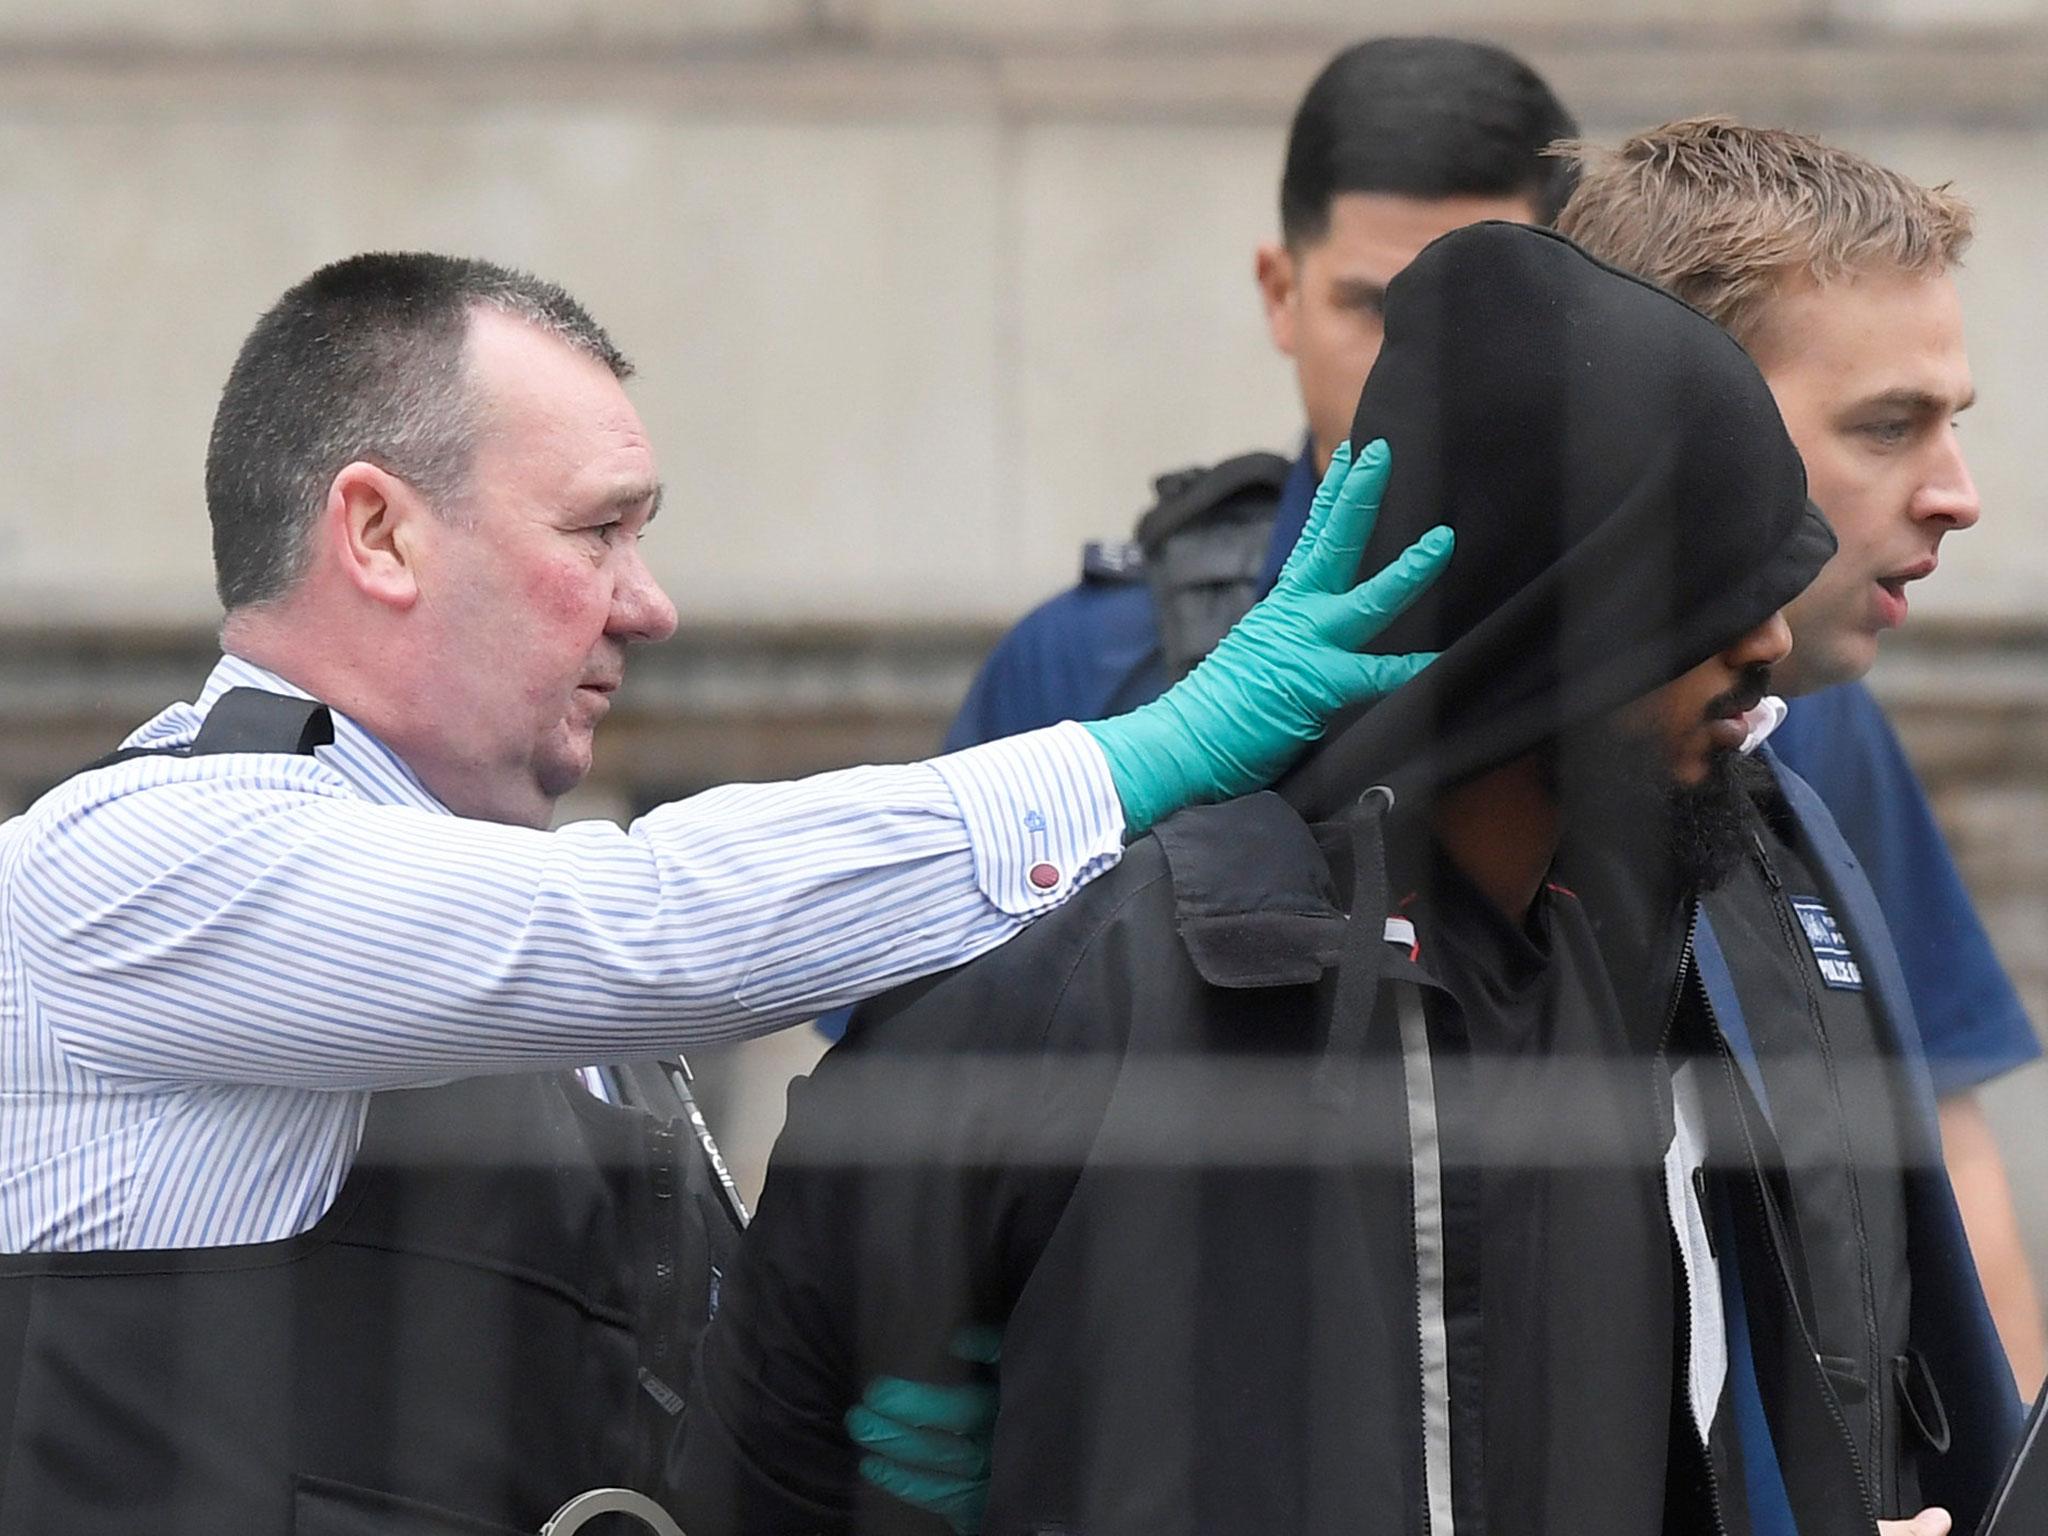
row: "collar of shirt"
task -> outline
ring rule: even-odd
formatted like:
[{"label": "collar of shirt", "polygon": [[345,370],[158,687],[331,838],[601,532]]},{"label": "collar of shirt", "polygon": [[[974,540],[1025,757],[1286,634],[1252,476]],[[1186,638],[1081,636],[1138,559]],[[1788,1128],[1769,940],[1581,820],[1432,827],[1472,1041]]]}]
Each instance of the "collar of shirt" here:
[{"label": "collar of shirt", "polygon": [[1307,439],[1281,490],[1261,581],[1261,593],[1269,592],[1277,581],[1281,569],[1305,528],[1319,483],[1312,438]]},{"label": "collar of shirt", "polygon": [[[343,712],[331,709],[335,741],[316,750],[317,761],[339,774],[360,796],[375,803],[407,806],[443,815],[453,814],[425,786],[394,751]],[[313,698],[312,694],[263,667],[239,657],[225,654],[209,675],[193,705],[169,709],[131,735],[123,746],[160,747],[190,741],[215,703],[232,688],[247,687],[294,697]]]}]

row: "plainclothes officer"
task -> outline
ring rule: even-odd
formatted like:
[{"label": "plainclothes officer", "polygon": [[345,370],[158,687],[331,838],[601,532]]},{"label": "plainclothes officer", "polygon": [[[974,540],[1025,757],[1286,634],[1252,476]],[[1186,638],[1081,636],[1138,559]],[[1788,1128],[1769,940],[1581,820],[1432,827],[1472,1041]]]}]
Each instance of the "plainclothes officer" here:
[{"label": "plainclothes officer", "polygon": [[617,347],[561,288],[482,261],[379,254],[333,264],[286,293],[244,343],[218,409],[206,470],[225,655],[193,702],[170,704],[109,763],[58,786],[0,834],[0,1253],[0,1531],[90,1533],[535,1528],[573,1492],[618,1483],[666,1496],[691,1343],[718,1299],[720,1254],[697,1214],[708,1191],[674,1126],[588,1093],[572,1068],[762,1031],[993,948],[1117,862],[1123,842],[1179,806],[1252,788],[1278,771],[1338,707],[1407,678],[1421,661],[1354,654],[1447,556],[1444,536],[1353,593],[1345,560],[1371,530],[1370,486],[1346,482],[1329,531],[1346,583],[1295,585],[1156,708],[932,762],[710,792],[636,821],[545,830],[557,799],[580,781],[632,644],[669,637],[677,616],[638,552],[663,492]]}]

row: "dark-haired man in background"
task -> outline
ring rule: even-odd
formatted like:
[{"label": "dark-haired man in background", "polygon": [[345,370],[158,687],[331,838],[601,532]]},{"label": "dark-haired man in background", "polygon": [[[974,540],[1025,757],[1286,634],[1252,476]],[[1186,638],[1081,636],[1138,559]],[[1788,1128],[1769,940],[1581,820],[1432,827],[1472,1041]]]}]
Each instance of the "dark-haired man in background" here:
[{"label": "dark-haired man in background", "polygon": [[1386,285],[1431,239],[1484,218],[1548,224],[1570,191],[1571,168],[1542,151],[1577,126],[1546,84],[1522,61],[1499,47],[1443,37],[1377,38],[1349,47],[1328,63],[1303,97],[1290,130],[1280,193],[1281,237],[1255,253],[1257,283],[1274,345],[1292,360],[1309,430],[1298,458],[1254,452],[1210,468],[1166,474],[1132,544],[1088,548],[1081,583],[1022,619],[987,659],[946,739],[952,749],[1152,698],[1197,661],[1259,593],[1270,589],[1306,520],[1319,478],[1344,434],[1381,342],[1381,306]]},{"label": "dark-haired man in background", "polygon": [[[1262,451],[1157,477],[1156,500],[1128,542],[1087,545],[1079,584],[1041,605],[1009,631],[985,660],[944,740],[950,751],[1155,696],[1203,656],[1241,611],[1272,585],[1305,524],[1312,499],[1381,345],[1384,288],[1427,243],[1454,228],[1489,218],[1548,224],[1571,191],[1571,166],[1542,152],[1577,125],[1546,83],[1522,59],[1494,45],[1443,37],[1399,37],[1360,41],[1329,61],[1303,96],[1290,129],[1280,192],[1280,238],[1255,251],[1254,274],[1273,344],[1291,361],[1307,421],[1306,439],[1294,460]],[[848,1017],[844,1010],[820,1021],[835,1039]]]}]

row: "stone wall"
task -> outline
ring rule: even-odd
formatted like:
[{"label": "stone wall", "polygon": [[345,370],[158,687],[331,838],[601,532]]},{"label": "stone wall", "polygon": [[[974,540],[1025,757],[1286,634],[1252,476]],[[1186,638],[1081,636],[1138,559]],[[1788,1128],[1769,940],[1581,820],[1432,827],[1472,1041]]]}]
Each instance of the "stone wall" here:
[{"label": "stone wall", "polygon": [[0,323],[0,616],[50,624],[204,623],[211,617],[198,482],[205,431],[218,383],[247,324],[282,288],[321,262],[359,248],[424,245],[482,252],[556,275],[585,297],[643,364],[639,398],[676,492],[652,554],[689,613],[716,622],[998,622],[1065,581],[1082,538],[1122,532],[1156,469],[1291,441],[1299,426],[1288,372],[1266,343],[1251,280],[1251,250],[1270,233],[1284,119],[1323,56],[1364,26],[1488,27],[1527,48],[1598,135],[1706,107],[1820,128],[1926,176],[1952,177],[1981,204],[1985,232],[1966,275],[1983,406],[1969,428],[1991,515],[1919,606],[1929,613],[2027,615],[2048,581],[2042,485],[2027,451],[2047,424],[2033,374],[2048,337],[2034,263],[2048,231],[2048,24],[2041,0],[1932,5],[1585,0],[1358,6],[1327,0],[1058,0],[1005,6],[934,0],[617,0],[477,6],[392,0],[346,7],[97,0],[54,6],[0,6],[0,289],[14,296]]},{"label": "stone wall", "polygon": [[[2048,1019],[2048,548],[2039,361],[2048,351],[2039,261],[2048,223],[2048,0],[1211,0],[500,0],[361,0],[345,7],[248,0],[0,0],[0,402],[0,807],[94,752],[204,671],[212,620],[199,470],[214,395],[242,333],[275,294],[322,262],[361,248],[424,246],[476,252],[544,271],[579,292],[643,364],[638,396],[673,487],[651,554],[694,627],[639,674],[613,722],[600,773],[613,805],[716,781],[924,751],[992,630],[1068,579],[1082,539],[1123,533],[1157,469],[1292,440],[1300,427],[1288,373],[1266,345],[1251,280],[1251,250],[1270,233],[1284,121],[1304,84],[1334,48],[1366,32],[1453,28],[1524,49],[1599,137],[1702,109],[1816,129],[1972,196],[1983,230],[1964,277],[1981,405],[1966,426],[1987,513],[1914,605],[1924,632],[1879,672],[2007,957]],[[2025,1073],[1995,1097],[2048,1270],[2048,1141]]]}]

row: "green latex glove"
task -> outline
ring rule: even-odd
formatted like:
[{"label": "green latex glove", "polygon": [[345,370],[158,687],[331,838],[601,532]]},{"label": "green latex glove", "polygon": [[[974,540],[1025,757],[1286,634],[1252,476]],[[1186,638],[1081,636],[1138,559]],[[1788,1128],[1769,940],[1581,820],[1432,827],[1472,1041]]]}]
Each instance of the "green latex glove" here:
[{"label": "green latex glove", "polygon": [[1352,581],[1377,515],[1391,460],[1385,442],[1373,441],[1353,461],[1348,444],[1339,447],[1320,486],[1307,525],[1271,593],[1255,605],[1192,672],[1160,698],[1125,715],[1086,724],[1106,755],[1132,838],[1182,807],[1230,798],[1262,787],[1281,774],[1339,711],[1398,688],[1434,659],[1433,655],[1377,656],[1357,654],[1436,578],[1451,555],[1453,532],[1441,526],[1428,532],[1386,569],[1353,588]]},{"label": "green latex glove", "polygon": [[[868,1453],[858,1467],[862,1478],[900,1500],[943,1517],[959,1536],[975,1536],[987,1501],[998,1390],[991,1371],[986,1379],[959,1385],[939,1385],[886,1376],[871,1381],[862,1402],[848,1411],[845,1422],[852,1440]],[[1000,1329],[970,1326],[956,1334],[949,1351],[958,1359],[992,1367],[1000,1355]]]}]

